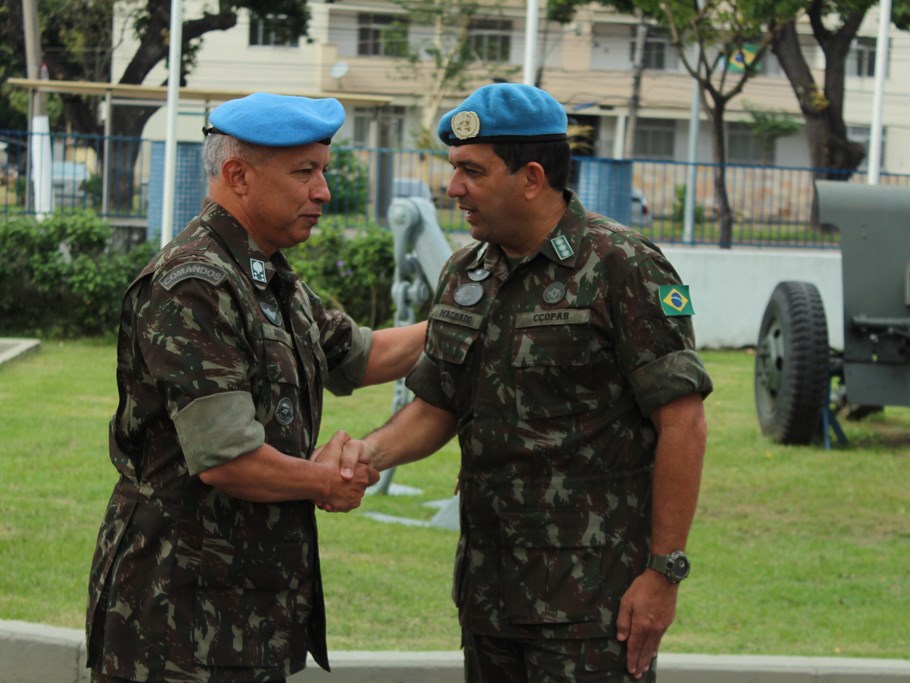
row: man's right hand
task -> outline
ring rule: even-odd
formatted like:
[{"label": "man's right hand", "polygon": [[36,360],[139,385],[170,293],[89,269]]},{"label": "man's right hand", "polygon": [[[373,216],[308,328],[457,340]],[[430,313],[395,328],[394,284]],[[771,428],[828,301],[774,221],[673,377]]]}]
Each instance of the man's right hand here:
[{"label": "man's right hand", "polygon": [[352,441],[345,432],[340,431],[335,433],[328,443],[315,450],[311,459],[318,466],[327,468],[326,475],[329,485],[329,494],[317,503],[321,509],[332,512],[345,512],[358,507],[367,487],[378,481],[379,475],[376,469],[372,466],[371,461],[359,448],[350,449],[346,448]]}]

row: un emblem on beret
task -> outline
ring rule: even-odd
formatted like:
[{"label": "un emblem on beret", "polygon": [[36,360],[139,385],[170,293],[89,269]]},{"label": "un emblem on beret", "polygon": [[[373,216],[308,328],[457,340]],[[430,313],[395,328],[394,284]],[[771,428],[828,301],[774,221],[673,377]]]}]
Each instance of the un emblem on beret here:
[{"label": "un emblem on beret", "polygon": [[477,137],[480,130],[480,120],[477,114],[472,111],[462,111],[453,116],[451,124],[453,132],[458,139],[463,140]]}]

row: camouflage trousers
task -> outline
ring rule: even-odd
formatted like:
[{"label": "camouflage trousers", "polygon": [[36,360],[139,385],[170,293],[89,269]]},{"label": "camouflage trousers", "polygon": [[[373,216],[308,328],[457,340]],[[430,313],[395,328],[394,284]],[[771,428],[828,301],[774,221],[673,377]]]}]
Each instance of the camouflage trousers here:
[{"label": "camouflage trousers", "polygon": [[463,632],[465,683],[655,683],[657,659],[653,660],[649,672],[639,679],[633,678],[626,669],[625,647],[614,639],[563,640],[549,639],[515,639],[473,635]]}]

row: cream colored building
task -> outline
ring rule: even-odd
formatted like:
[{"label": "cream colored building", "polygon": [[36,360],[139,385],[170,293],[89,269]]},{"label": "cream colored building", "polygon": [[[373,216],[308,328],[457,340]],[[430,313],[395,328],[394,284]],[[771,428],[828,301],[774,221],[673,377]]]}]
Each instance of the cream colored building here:
[{"label": "cream colored building", "polygon": [[[207,33],[187,85],[194,88],[276,92],[336,96],[343,100],[349,115],[339,138],[370,147],[411,147],[418,127],[425,93],[432,86],[426,78],[402,69],[403,59],[395,56],[395,41],[387,38],[397,19],[407,18],[395,4],[378,0],[349,0],[331,3],[309,0],[312,17],[308,38],[286,37],[280,17],[257,17],[242,9],[236,26],[228,31]],[[564,104],[572,120],[594,128],[594,156],[620,157],[629,108],[635,18],[610,12],[597,3],[582,8],[570,26],[539,22],[538,53],[543,66],[543,86]],[[686,160],[693,83],[664,36],[657,34],[647,44],[634,157],[661,160]],[[745,122],[747,102],[800,116],[791,87],[772,54],[767,55],[761,72],[728,107],[727,149],[729,162],[759,163],[760,149]],[[900,78],[910,60],[910,36],[892,27],[884,105],[883,172],[910,172],[910,81]],[[525,2],[508,2],[502,12],[476,20],[471,35],[473,48],[491,58],[493,70],[474,68],[472,86],[483,85],[499,74],[515,82],[522,79],[525,36]],[[870,10],[848,62],[846,116],[853,138],[867,141],[872,114],[873,74],[877,13]],[[768,162],[778,166],[806,166],[810,162],[804,132],[778,141]],[[182,139],[198,141],[206,107],[188,103],[180,107],[179,134]],[[113,74],[116,81],[136,46],[127,39],[114,53]],[[711,161],[710,127],[703,113],[697,154],[701,161]],[[432,38],[430,29],[411,22],[406,37],[412,47]],[[163,138],[164,111],[149,121],[146,137]],[[823,57],[809,34],[805,39],[810,58],[821,76]],[[186,20],[199,15],[204,5],[200,0],[188,0],[183,7]],[[433,119],[463,97],[466,92],[451,92]],[[161,85],[167,76],[163,65],[145,81],[149,85]]]}]

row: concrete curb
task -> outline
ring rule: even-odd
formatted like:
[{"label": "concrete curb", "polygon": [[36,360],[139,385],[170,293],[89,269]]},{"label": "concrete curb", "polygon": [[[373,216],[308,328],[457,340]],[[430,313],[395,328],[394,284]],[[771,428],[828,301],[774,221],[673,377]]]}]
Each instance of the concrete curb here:
[{"label": "concrete curb", "polygon": [[0,338],[0,364],[11,360],[27,352],[35,350],[40,346],[40,339],[16,338]]},{"label": "concrete curb", "polygon": [[[910,660],[807,657],[665,654],[660,657],[660,683],[908,683],[910,679]],[[83,631],[22,622],[0,620],[0,683],[89,683]],[[328,674],[314,665],[288,679],[290,683],[459,683],[463,681],[461,652],[390,652],[339,651],[329,654],[334,673]]]}]

